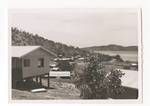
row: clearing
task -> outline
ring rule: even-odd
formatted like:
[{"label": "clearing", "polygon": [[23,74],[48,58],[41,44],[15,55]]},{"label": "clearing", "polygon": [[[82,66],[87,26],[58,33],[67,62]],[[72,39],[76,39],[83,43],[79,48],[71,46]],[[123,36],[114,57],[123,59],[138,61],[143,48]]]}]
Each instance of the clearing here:
[{"label": "clearing", "polygon": [[[50,81],[50,88],[46,90],[48,91],[46,92],[31,93],[29,90],[22,90],[16,89],[12,89],[12,99],[15,100],[38,100],[53,99],[80,99],[80,92],[75,86],[73,83],[71,83],[70,79],[66,79],[60,78],[61,79],[55,78],[51,78]],[[43,85],[45,84],[46,86],[46,80],[43,79],[42,81]]]}]

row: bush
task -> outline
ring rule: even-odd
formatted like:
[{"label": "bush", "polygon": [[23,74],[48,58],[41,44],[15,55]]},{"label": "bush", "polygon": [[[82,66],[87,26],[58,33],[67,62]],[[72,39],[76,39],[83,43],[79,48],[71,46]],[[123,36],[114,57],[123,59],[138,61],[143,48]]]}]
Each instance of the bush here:
[{"label": "bush", "polygon": [[58,67],[59,67],[61,71],[72,71],[72,67],[69,63],[69,61],[59,60],[58,63]]},{"label": "bush", "polygon": [[86,99],[105,99],[114,95],[121,93],[123,90],[122,86],[121,85],[121,78],[123,74],[120,70],[116,70],[112,68],[111,70],[107,71],[104,68],[97,58],[97,57],[92,56],[87,63],[89,64],[86,66],[82,66],[85,67],[82,71],[85,73],[80,75],[76,73],[74,77],[74,81],[77,87],[78,88],[79,88],[81,92],[80,97]]}]

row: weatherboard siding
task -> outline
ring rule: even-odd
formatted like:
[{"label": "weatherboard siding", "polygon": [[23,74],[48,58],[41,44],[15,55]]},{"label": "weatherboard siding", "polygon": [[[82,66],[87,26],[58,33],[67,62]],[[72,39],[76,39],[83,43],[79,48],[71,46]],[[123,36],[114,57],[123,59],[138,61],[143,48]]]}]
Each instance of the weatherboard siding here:
[{"label": "weatherboard siding", "polygon": [[17,81],[22,80],[22,65],[21,62],[22,64],[22,59],[18,58],[12,58],[12,87],[15,88]]},{"label": "weatherboard siding", "polygon": [[[52,61],[53,57],[53,55],[52,55],[46,51],[40,48],[38,49],[33,51],[23,57],[23,60],[26,59],[30,59],[30,66],[28,67],[24,67],[23,61],[22,62],[23,66],[22,64],[23,76],[23,78],[27,78],[29,77],[36,76],[44,74],[49,73],[50,70],[49,65],[50,61]],[[38,59],[40,58],[44,58],[44,67],[38,67]]]}]

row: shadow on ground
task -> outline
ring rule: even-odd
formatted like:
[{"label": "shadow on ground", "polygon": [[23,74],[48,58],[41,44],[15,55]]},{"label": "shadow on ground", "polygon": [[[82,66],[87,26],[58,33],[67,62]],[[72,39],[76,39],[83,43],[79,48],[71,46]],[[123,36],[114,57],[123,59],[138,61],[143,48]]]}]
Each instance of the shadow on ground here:
[{"label": "shadow on ground", "polygon": [[126,87],[124,87],[124,92],[120,94],[116,95],[112,95],[111,98],[114,99],[138,99],[138,89]]}]

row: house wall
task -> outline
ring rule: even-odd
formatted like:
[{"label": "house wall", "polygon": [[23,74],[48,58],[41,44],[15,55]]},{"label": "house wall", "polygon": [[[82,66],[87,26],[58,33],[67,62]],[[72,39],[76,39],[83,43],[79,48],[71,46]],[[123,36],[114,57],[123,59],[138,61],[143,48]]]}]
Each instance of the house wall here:
[{"label": "house wall", "polygon": [[[23,61],[22,62],[23,66],[22,64],[23,75],[23,78],[26,78],[40,75],[44,74],[49,73],[50,69],[49,65],[51,61],[52,63],[54,56],[49,53],[46,51],[40,48],[36,50],[34,51],[33,51],[22,58],[23,60],[25,59],[30,59],[30,67],[24,67]],[[40,58],[44,58],[44,67],[38,67],[38,59]]]},{"label": "house wall", "polygon": [[12,75],[11,73],[12,77],[12,87],[15,88],[16,86],[17,81],[20,81],[22,78],[22,59],[18,58],[12,58]]}]

